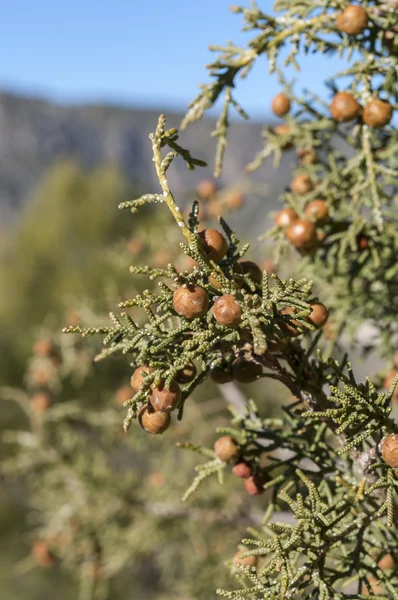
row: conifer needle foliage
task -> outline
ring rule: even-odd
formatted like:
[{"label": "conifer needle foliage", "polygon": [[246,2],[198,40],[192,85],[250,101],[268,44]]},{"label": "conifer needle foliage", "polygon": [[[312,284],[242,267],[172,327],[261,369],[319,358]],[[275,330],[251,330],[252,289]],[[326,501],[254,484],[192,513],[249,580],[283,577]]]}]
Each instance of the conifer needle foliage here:
[{"label": "conifer needle foliage", "polygon": [[[181,271],[172,264],[163,269],[135,265],[130,269],[158,285],[120,304],[121,314],[111,313],[111,325],[98,328],[68,327],[66,333],[103,334],[105,347],[98,360],[119,352],[127,356],[134,371],[124,426],[126,431],[135,417],[149,433],[163,433],[170,425],[170,411],[182,419],[193,391],[209,376],[220,385],[233,381],[243,384],[270,377],[286,385],[294,399],[279,419],[264,419],[252,401],[233,415],[231,426],[221,429],[213,450],[187,442],[180,445],[205,457],[184,499],[188,499],[209,476],[216,475],[221,483],[230,471],[242,480],[248,497],[264,494],[266,511],[261,528],[251,529],[233,566],[237,579],[237,590],[217,590],[221,596],[235,600],[301,598],[326,600],[398,598],[397,474],[398,464],[398,427],[393,414],[397,376],[384,392],[378,375],[359,382],[348,359],[340,353],[339,335],[349,328],[354,332],[369,319],[377,326],[381,352],[390,360],[395,350],[398,270],[397,205],[398,177],[396,150],[398,135],[394,119],[398,96],[398,3],[394,0],[353,4],[338,0],[278,0],[270,16],[253,1],[249,8],[233,7],[253,36],[244,49],[230,43],[212,48],[218,55],[209,67],[211,82],[202,86],[183,121],[182,128],[201,118],[220,98],[224,103],[213,135],[218,139],[215,172],[221,174],[232,108],[245,118],[249,117],[237,101],[236,88],[260,57],[267,58],[270,72],[279,77],[282,93],[271,103],[276,116],[284,119],[284,125],[263,128],[264,147],[249,163],[248,172],[258,169],[271,156],[277,166],[283,153],[295,148],[298,156],[273,229],[265,236],[273,245],[276,259],[285,260],[292,248],[299,253],[299,276],[284,280],[244,260],[247,248],[221,217],[219,230],[202,229],[196,201],[187,223],[170,189],[166,174],[173,160],[181,156],[191,170],[204,164],[179,145],[177,129],[166,129],[163,115],[150,137],[160,190],[119,206],[134,213],[146,204],[166,204],[184,238],[179,248],[196,263],[191,270]],[[304,68],[306,54],[340,55],[347,67],[327,82],[329,98],[327,103],[310,92],[298,95],[283,71],[289,66]],[[332,330],[340,360],[331,357],[324,344],[324,330],[330,339]],[[147,315],[144,323],[133,316],[139,308]]]}]

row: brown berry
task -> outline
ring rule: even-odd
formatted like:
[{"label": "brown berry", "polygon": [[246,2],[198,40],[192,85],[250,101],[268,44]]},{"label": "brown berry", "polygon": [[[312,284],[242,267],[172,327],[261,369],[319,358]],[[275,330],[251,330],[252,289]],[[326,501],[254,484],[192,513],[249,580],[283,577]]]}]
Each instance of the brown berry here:
[{"label": "brown berry", "polygon": [[262,374],[262,369],[261,365],[252,361],[242,358],[238,358],[233,362],[232,367],[232,371],[233,379],[242,383],[250,383],[256,381],[258,377]]},{"label": "brown berry", "polygon": [[178,383],[183,384],[190,383],[196,377],[197,371],[195,364],[191,362],[186,365],[182,369],[177,372],[176,378],[175,378]]},{"label": "brown berry", "polygon": [[145,376],[156,371],[156,369],[147,365],[142,365],[137,367],[132,376],[130,382],[132,388],[136,393],[144,381]]},{"label": "brown berry", "polygon": [[247,260],[243,260],[239,262],[243,270],[243,273],[247,275],[255,282],[259,284],[262,284],[263,273],[259,266],[255,262]]},{"label": "brown berry", "polygon": [[240,551],[239,551],[234,555],[233,562],[236,567],[241,567],[239,566],[248,567],[257,567],[258,561],[258,557],[253,555],[253,556],[242,557],[242,556],[246,551],[247,550],[242,550]]},{"label": "brown berry", "polygon": [[[398,371],[394,370],[393,370],[386,376],[383,383],[383,387],[387,390],[389,390],[393,383],[394,379],[398,374]],[[398,383],[394,390],[392,397],[393,400],[396,401],[398,400]]]},{"label": "brown berry", "polygon": [[368,22],[368,16],[366,10],[360,6],[356,5],[350,5],[345,8],[345,10],[337,16],[337,27],[340,32],[355,36],[360,34],[367,28]]},{"label": "brown berry", "polygon": [[163,383],[156,387],[150,387],[149,401],[153,409],[157,412],[171,412],[177,407],[181,399],[181,391],[179,386],[176,382],[172,381],[168,390]]},{"label": "brown berry", "polygon": [[49,357],[53,354],[54,348],[54,346],[51,340],[47,338],[41,338],[36,341],[33,348],[33,353],[38,356],[45,357]]},{"label": "brown berry", "polygon": [[37,540],[32,547],[32,554],[35,560],[39,566],[44,567],[52,567],[55,561],[51,553],[47,542],[43,540]]},{"label": "brown berry", "polygon": [[384,461],[389,466],[394,468],[398,468],[398,434],[390,434],[382,440],[381,445],[381,454]]},{"label": "brown berry", "polygon": [[[283,124],[281,124],[274,127],[274,133],[278,136],[282,137],[291,135],[291,129],[289,125]],[[285,150],[290,150],[293,146],[293,142],[290,140],[286,140],[282,145],[282,149]]]},{"label": "brown berry", "polygon": [[164,433],[168,429],[170,425],[171,421],[170,413],[164,412],[158,412],[153,409],[151,405],[147,404],[142,406],[138,414],[138,419],[139,423],[144,430],[149,433],[155,435]]},{"label": "brown berry", "polygon": [[253,475],[246,479],[244,484],[246,490],[249,495],[261,495],[264,491],[264,485],[266,482],[266,478],[262,476],[257,474],[258,475]]},{"label": "brown berry", "polygon": [[327,321],[329,316],[329,312],[327,308],[321,303],[315,303],[311,305],[311,312],[308,317],[308,321],[316,327],[323,327]]},{"label": "brown berry", "polygon": [[239,305],[234,296],[229,294],[225,294],[217,299],[214,304],[213,309],[213,313],[216,320],[220,325],[227,327],[235,327],[239,325],[241,321],[242,313],[241,309]]},{"label": "brown berry", "polygon": [[242,192],[240,190],[236,189],[232,189],[227,192],[227,193],[225,197],[225,202],[229,209],[235,210],[239,209],[242,205],[244,201],[244,196]]},{"label": "brown berry", "polygon": [[281,93],[274,97],[272,104],[272,110],[275,115],[279,117],[283,117],[290,111],[291,105],[290,100],[285,94]]},{"label": "brown berry", "polygon": [[290,243],[297,248],[301,249],[305,249],[313,247],[317,243],[316,230],[314,224],[309,221],[301,219],[298,219],[290,225],[286,230],[286,236]]},{"label": "brown berry", "polygon": [[348,92],[343,91],[336,94],[334,97],[330,106],[330,110],[333,118],[339,122],[346,122],[352,120],[356,118],[360,115],[361,109],[360,105],[352,94]]},{"label": "brown berry", "polygon": [[233,380],[232,373],[229,369],[224,369],[220,367],[218,368],[212,369],[210,372],[210,376],[213,381],[217,384],[220,385],[228,383],[232,381]]},{"label": "brown berry", "polygon": [[386,554],[378,561],[378,565],[383,571],[387,571],[392,569],[395,567],[395,563],[394,559],[391,554]]},{"label": "brown berry", "polygon": [[51,404],[51,398],[49,394],[45,392],[37,392],[30,398],[31,405],[34,411],[38,413],[45,413],[49,408]]},{"label": "brown berry", "polygon": [[[294,319],[290,319],[289,321],[278,320],[278,324],[285,335],[289,337],[295,337],[301,334],[303,328],[299,321]],[[290,306],[283,308],[280,312],[281,315],[291,315],[296,311]]]},{"label": "brown berry", "polygon": [[315,188],[315,184],[307,174],[300,174],[293,179],[290,186],[293,193],[299,195],[304,195],[309,193]]},{"label": "brown berry", "polygon": [[285,208],[278,212],[275,218],[274,222],[276,227],[281,228],[286,228],[299,218],[297,214],[292,208]]},{"label": "brown berry", "polygon": [[388,124],[391,120],[393,115],[393,109],[390,103],[377,98],[370,101],[366,106],[363,112],[363,120],[365,124],[373,128],[378,128],[383,127]]},{"label": "brown berry", "polygon": [[317,158],[315,151],[309,148],[302,148],[304,149],[299,149],[297,152],[300,162],[303,165],[313,164],[316,162]]},{"label": "brown berry", "polygon": [[207,313],[209,306],[209,297],[206,290],[197,286],[185,285],[180,287],[174,292],[173,301],[173,305],[176,312],[181,316],[190,319],[202,317]]},{"label": "brown berry", "polygon": [[121,386],[116,390],[115,395],[115,400],[118,405],[123,405],[127,400],[131,399],[132,395],[132,392],[131,387],[127,386]]},{"label": "brown berry", "polygon": [[240,451],[238,443],[230,436],[223,436],[216,441],[214,445],[214,451],[217,457],[224,462],[228,462],[237,459]]},{"label": "brown berry", "polygon": [[228,249],[228,245],[226,240],[224,236],[218,231],[213,229],[205,229],[199,233],[199,239],[205,253],[207,254],[208,258],[216,263],[220,262],[226,254]]},{"label": "brown berry", "polygon": [[252,475],[252,470],[251,465],[243,461],[241,461],[234,465],[232,469],[234,475],[240,478],[246,479]]},{"label": "brown berry", "polygon": [[202,180],[198,185],[196,190],[199,196],[203,199],[210,199],[216,193],[217,189],[215,182],[211,180]]},{"label": "brown berry", "polygon": [[357,246],[358,250],[362,252],[362,251],[366,250],[369,246],[369,242],[367,237],[365,235],[361,234],[360,233],[357,237]]},{"label": "brown berry", "polygon": [[308,219],[316,223],[321,223],[325,222],[328,218],[329,214],[328,207],[326,201],[321,199],[316,199],[308,203],[305,210],[305,214]]}]

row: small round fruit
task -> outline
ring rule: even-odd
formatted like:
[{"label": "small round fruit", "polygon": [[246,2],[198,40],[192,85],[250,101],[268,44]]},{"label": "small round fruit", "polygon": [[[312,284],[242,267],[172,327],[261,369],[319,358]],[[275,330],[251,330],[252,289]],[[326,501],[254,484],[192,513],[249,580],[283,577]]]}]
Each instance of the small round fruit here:
[{"label": "small round fruit", "polygon": [[209,306],[209,297],[207,291],[201,287],[184,285],[180,287],[174,292],[173,301],[173,305],[176,312],[180,315],[188,319],[192,319],[202,317],[207,313]]},{"label": "small round fruit", "polygon": [[[393,370],[386,376],[383,383],[383,387],[387,390],[389,390],[395,378],[398,374],[398,371],[394,370]],[[397,401],[398,399],[398,383],[393,393],[392,398],[393,400]]]},{"label": "small round fruit", "polygon": [[299,249],[305,249],[313,247],[317,242],[316,230],[314,224],[309,221],[301,219],[298,219],[290,225],[286,230],[286,236],[290,243],[294,246]]},{"label": "small round fruit", "polygon": [[312,164],[316,163],[317,157],[317,156],[314,150],[310,148],[308,148],[298,149],[297,153],[301,164],[304,165]]},{"label": "small round fruit", "polygon": [[308,203],[305,210],[305,214],[308,219],[316,223],[323,223],[328,219],[329,215],[328,207],[326,201],[321,199],[316,199]]},{"label": "small round fruit", "polygon": [[360,252],[364,251],[364,250],[368,249],[369,245],[368,237],[362,234],[359,234],[357,237],[357,247]]},{"label": "small round fruit", "polygon": [[33,410],[38,413],[45,413],[49,408],[51,404],[51,399],[50,395],[46,392],[37,392],[33,394],[30,400]]},{"label": "small round fruit", "polygon": [[300,195],[304,195],[309,193],[315,188],[315,184],[307,174],[300,174],[293,179],[290,186],[293,193]]},{"label": "small round fruit", "polygon": [[387,571],[392,569],[395,567],[395,563],[394,559],[391,554],[386,554],[378,561],[378,565],[383,571]]},{"label": "small round fruit", "polygon": [[225,294],[217,299],[214,304],[213,309],[213,313],[216,320],[220,325],[227,327],[236,327],[241,323],[242,312],[240,307],[234,296],[229,294]]},{"label": "small round fruit", "polygon": [[37,540],[32,547],[32,554],[35,560],[39,566],[44,567],[49,567],[53,566],[54,562],[54,558],[51,553],[47,542],[43,540]]},{"label": "small round fruit", "polygon": [[217,189],[215,182],[211,180],[203,180],[198,184],[197,188],[197,192],[199,196],[203,199],[210,199],[216,193]]},{"label": "small round fruit", "polygon": [[[278,320],[279,325],[284,334],[289,337],[295,337],[301,334],[303,328],[299,321],[292,318],[289,322],[280,320]],[[290,306],[283,308],[280,312],[281,315],[290,315],[296,311]]]},{"label": "small round fruit", "polygon": [[240,208],[244,202],[244,196],[242,192],[238,189],[232,189],[227,192],[227,193],[225,197],[225,202],[228,208],[233,209],[231,210],[236,210]]},{"label": "small round fruit", "polygon": [[243,260],[239,262],[243,270],[243,273],[247,275],[256,283],[260,284],[262,283],[263,273],[259,266],[255,262],[246,260]]},{"label": "small round fruit", "polygon": [[154,411],[151,405],[147,404],[142,406],[138,413],[138,420],[141,427],[147,432],[154,435],[161,434],[165,432],[169,427],[171,423],[171,418],[170,413]]},{"label": "small round fruit", "polygon": [[381,454],[384,461],[389,466],[394,468],[398,468],[398,434],[390,434],[383,439],[381,443]]},{"label": "small round fruit", "polygon": [[213,381],[217,384],[220,385],[228,383],[230,383],[233,379],[231,371],[228,369],[224,369],[220,367],[215,368],[210,371],[210,376]]},{"label": "small round fruit", "polygon": [[285,208],[280,211],[277,214],[274,221],[276,227],[284,229],[290,225],[298,219],[297,213],[291,208]]},{"label": "small round fruit", "polygon": [[291,103],[289,98],[285,94],[281,93],[274,97],[272,104],[272,110],[275,115],[279,117],[282,117],[289,113],[291,107]]},{"label": "small round fruit", "polygon": [[240,450],[237,442],[230,436],[223,436],[216,441],[214,445],[214,451],[217,457],[224,462],[229,462],[238,458]]},{"label": "small round fruit", "polygon": [[179,405],[181,398],[181,391],[179,386],[176,382],[172,381],[168,390],[163,383],[156,387],[150,387],[149,401],[154,411],[159,412],[171,412]]},{"label": "small round fruit", "polygon": [[147,365],[142,365],[137,367],[132,376],[130,382],[132,389],[136,392],[138,392],[139,388],[143,384],[145,376],[156,371],[156,369]]},{"label": "small round fruit", "polygon": [[116,390],[115,395],[115,400],[118,405],[123,405],[127,400],[131,399],[132,395],[132,391],[130,386],[121,386]]},{"label": "small round fruit", "polygon": [[242,461],[234,465],[232,469],[234,475],[240,478],[246,479],[252,475],[252,470],[251,465],[246,462]]},{"label": "small round fruit", "polygon": [[309,322],[316,327],[323,327],[327,321],[329,316],[329,312],[327,308],[321,303],[315,303],[311,305],[311,312],[308,318]]},{"label": "small round fruit", "polygon": [[258,561],[258,557],[253,555],[253,556],[242,557],[242,555],[247,551],[243,550],[239,551],[234,555],[233,562],[236,567],[241,567],[239,566],[248,567],[257,567]]},{"label": "small round fruit", "polygon": [[248,494],[253,496],[262,494],[264,491],[264,485],[266,482],[266,478],[262,476],[257,474],[258,475],[253,475],[246,479],[244,484],[246,490]]},{"label": "small round fruit", "polygon": [[[274,132],[277,136],[281,136],[281,137],[290,135],[291,133],[291,129],[289,125],[283,124],[282,124],[275,126],[274,131]],[[282,146],[282,150],[290,150],[293,146],[293,142],[290,140],[284,142]]]},{"label": "small round fruit", "polygon": [[373,128],[378,128],[383,127],[388,124],[391,120],[393,115],[393,109],[390,103],[377,98],[370,101],[366,106],[363,112],[363,120],[365,124]]},{"label": "small round fruit", "polygon": [[217,263],[221,261],[227,253],[228,247],[227,241],[223,235],[219,231],[212,229],[205,229],[199,233],[199,239],[202,246],[209,259]]},{"label": "small round fruit", "polygon": [[250,383],[256,381],[262,373],[262,369],[261,365],[252,361],[247,360],[243,358],[238,358],[233,362],[232,367],[232,371],[233,379],[239,382],[244,383]]},{"label": "small round fruit", "polygon": [[343,91],[336,94],[334,97],[330,106],[330,110],[333,118],[339,122],[347,122],[356,118],[360,115],[361,109],[360,105],[352,94],[348,92]]},{"label": "small round fruit", "polygon": [[177,383],[183,384],[190,383],[196,377],[197,371],[195,364],[191,362],[184,366],[184,368],[178,371],[175,379],[176,379]]},{"label": "small round fruit", "polygon": [[366,10],[360,6],[356,5],[349,5],[344,10],[344,11],[337,16],[337,27],[340,32],[355,36],[360,34],[368,27],[368,16]]}]

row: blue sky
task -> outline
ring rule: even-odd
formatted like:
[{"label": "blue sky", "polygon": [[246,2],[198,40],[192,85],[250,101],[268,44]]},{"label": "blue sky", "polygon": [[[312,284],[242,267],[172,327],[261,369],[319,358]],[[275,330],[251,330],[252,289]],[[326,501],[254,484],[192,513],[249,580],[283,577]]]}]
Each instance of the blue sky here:
[{"label": "blue sky", "polygon": [[[183,109],[196,93],[198,84],[207,80],[204,65],[210,61],[212,54],[206,49],[209,44],[222,44],[229,38],[242,46],[248,35],[240,33],[241,15],[234,15],[228,10],[229,0],[87,0],[13,0],[2,4],[0,28],[0,88],[44,96],[62,102],[79,102],[102,101],[152,107],[162,110]],[[261,118],[269,113],[270,98],[279,90],[276,78],[269,76],[264,58],[241,87],[237,97],[254,117]],[[326,94],[321,82],[336,69],[336,60],[319,57],[307,57],[301,73],[297,75],[301,87],[308,87],[322,95]],[[265,10],[273,5],[270,0],[258,0],[258,4]],[[242,0],[241,4],[249,5],[249,0]]]}]

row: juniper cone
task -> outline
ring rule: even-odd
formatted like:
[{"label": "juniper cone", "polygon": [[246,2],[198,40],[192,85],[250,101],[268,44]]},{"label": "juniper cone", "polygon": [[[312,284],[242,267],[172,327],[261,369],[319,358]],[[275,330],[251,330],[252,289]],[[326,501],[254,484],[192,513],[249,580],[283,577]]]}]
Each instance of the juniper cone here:
[{"label": "juniper cone", "polygon": [[[217,445],[200,445],[200,432],[207,430],[206,418],[198,418],[195,439],[179,443],[179,447],[197,453],[201,462],[183,499],[194,505],[198,487],[233,479],[240,487],[247,513],[255,516],[254,506],[263,513],[246,531],[236,515],[229,522],[246,549],[258,557],[259,569],[232,569],[235,580],[216,591],[220,596],[234,600],[298,598],[328,600],[397,598],[398,572],[380,568],[379,561],[384,555],[398,556],[397,514],[397,424],[392,408],[396,377],[385,390],[382,383],[392,370],[397,349],[398,277],[398,191],[397,132],[394,116],[398,101],[398,57],[391,49],[391,33],[398,25],[396,0],[366,1],[359,4],[277,0],[271,15],[265,2],[231,8],[241,18],[249,39],[246,46],[225,45],[212,47],[216,55],[208,67],[210,78],[191,103],[182,124],[183,129],[200,119],[219,101],[222,107],[213,135],[217,141],[214,174],[221,177],[228,146],[231,111],[247,116],[236,95],[242,77],[249,77],[256,62],[267,59],[270,73],[280,82],[280,92],[291,104],[276,110],[287,122],[276,126],[263,125],[260,151],[248,158],[247,175],[256,170],[270,157],[278,167],[283,154],[290,149],[292,167],[274,226],[261,237],[260,248],[270,250],[278,275],[263,271],[261,281],[244,277],[244,285],[237,285],[248,246],[221,216],[218,230],[209,230],[199,217],[199,204],[195,200],[188,219],[184,219],[166,177],[171,164],[181,156],[190,170],[202,167],[204,163],[180,145],[178,129],[167,129],[163,114],[150,137],[159,189],[119,206],[134,213],[147,203],[159,204],[158,211],[169,210],[176,223],[176,251],[195,261],[194,269],[183,271],[171,263],[162,269],[150,264],[131,267],[132,273],[148,279],[148,289],[120,303],[121,314],[110,313],[111,324],[98,328],[71,326],[66,332],[103,336],[105,346],[97,361],[119,354],[133,366],[149,364],[156,368],[128,402],[124,423],[126,432],[147,410],[148,418],[161,415],[173,430],[168,413],[150,411],[151,386],[170,385],[191,362],[198,368],[194,379],[181,385],[181,398],[174,414],[179,421],[196,408],[194,399],[209,378],[233,391],[232,419],[216,430],[213,440],[228,439],[230,452],[224,460]],[[307,69],[313,52],[324,59],[337,54],[346,64],[327,83],[322,97],[300,89],[300,73]],[[381,356],[384,368],[359,379],[346,355],[373,350]],[[219,326],[213,315],[217,299],[232,295],[242,315],[233,328]],[[265,403],[270,380],[290,398],[278,412],[270,412]],[[235,400],[245,394],[230,381],[231,374],[235,382],[265,386],[257,404],[247,396],[247,403]],[[179,290],[201,290],[200,319],[183,300],[179,306]],[[237,481],[236,460],[248,466],[249,476]],[[363,340],[363,324],[372,325],[375,334]],[[297,68],[297,84],[289,80],[289,65]],[[147,314],[144,324],[136,314]]]}]

